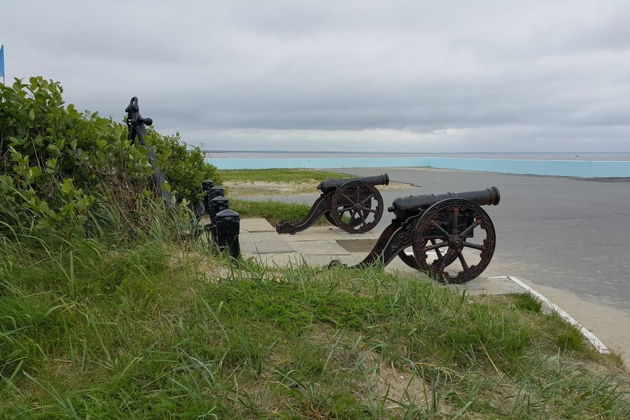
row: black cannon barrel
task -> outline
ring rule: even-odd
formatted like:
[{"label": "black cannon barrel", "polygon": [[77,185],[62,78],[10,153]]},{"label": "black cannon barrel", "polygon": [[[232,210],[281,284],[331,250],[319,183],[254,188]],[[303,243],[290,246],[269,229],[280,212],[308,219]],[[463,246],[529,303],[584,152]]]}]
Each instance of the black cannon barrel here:
[{"label": "black cannon barrel", "polygon": [[367,177],[344,179],[332,179],[323,181],[316,187],[320,190],[326,192],[337,188],[346,183],[350,181],[361,181],[373,185],[389,185],[389,178],[387,173],[382,175],[372,176]]},{"label": "black cannon barrel", "polygon": [[388,210],[399,216],[425,209],[440,201],[451,198],[468,200],[474,202],[479,205],[497,205],[500,201],[500,194],[498,188],[494,187],[490,187],[483,190],[463,192],[457,193],[449,192],[442,194],[431,194],[411,196],[399,198],[393,201],[393,205]]}]

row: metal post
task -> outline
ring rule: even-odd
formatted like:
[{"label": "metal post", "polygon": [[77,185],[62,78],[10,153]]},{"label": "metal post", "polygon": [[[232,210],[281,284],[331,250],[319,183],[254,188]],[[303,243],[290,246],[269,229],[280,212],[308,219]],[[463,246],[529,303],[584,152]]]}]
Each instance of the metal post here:
[{"label": "metal post", "polygon": [[202,182],[202,190],[207,193],[213,186],[214,188],[214,183],[212,180],[208,179],[207,179],[203,181]]},{"label": "metal post", "polygon": [[234,211],[229,209],[225,209],[216,214],[215,233],[215,242],[219,249],[227,250],[233,258],[238,258],[240,254],[239,234],[240,230],[240,215]]},{"label": "metal post", "polygon": [[208,212],[211,219],[212,224],[215,225],[216,223],[216,214],[221,211],[229,208],[229,200],[222,196],[218,196],[220,197],[215,197],[210,201],[209,210]]},{"label": "metal post", "polygon": [[225,192],[224,188],[219,186],[214,186],[210,188],[209,188],[208,192],[210,196],[210,199],[220,196],[224,196]]},{"label": "metal post", "polygon": [[212,199],[220,196],[224,196],[225,193],[224,188],[217,186],[213,186],[204,191],[206,192],[204,198],[204,204],[206,212],[210,215],[211,214],[211,201]]}]

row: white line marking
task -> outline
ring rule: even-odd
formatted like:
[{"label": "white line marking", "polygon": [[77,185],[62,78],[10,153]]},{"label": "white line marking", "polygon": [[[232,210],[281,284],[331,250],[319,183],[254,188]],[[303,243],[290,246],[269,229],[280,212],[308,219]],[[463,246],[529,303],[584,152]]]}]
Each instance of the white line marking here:
[{"label": "white line marking", "polygon": [[491,278],[506,278],[512,281],[524,289],[546,306],[558,314],[563,319],[570,324],[578,329],[580,333],[584,336],[599,353],[604,354],[610,354],[610,352],[606,345],[590,331],[587,329],[579,322],[555,304],[548,298],[535,290],[517,278],[512,276],[499,276]]}]

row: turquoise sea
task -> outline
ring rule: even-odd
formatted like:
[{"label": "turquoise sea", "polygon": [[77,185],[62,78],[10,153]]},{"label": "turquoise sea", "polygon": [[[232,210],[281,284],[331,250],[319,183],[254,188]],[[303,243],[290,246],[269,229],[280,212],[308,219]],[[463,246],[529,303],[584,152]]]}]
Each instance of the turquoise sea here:
[{"label": "turquoise sea", "polygon": [[220,169],[310,168],[319,169],[369,167],[423,167],[505,173],[590,178],[621,178],[630,177],[630,153],[481,153],[459,154],[408,154],[364,153],[356,154],[344,152],[336,153],[314,152],[289,152],[275,151],[271,152],[249,151],[209,151],[206,160]]}]

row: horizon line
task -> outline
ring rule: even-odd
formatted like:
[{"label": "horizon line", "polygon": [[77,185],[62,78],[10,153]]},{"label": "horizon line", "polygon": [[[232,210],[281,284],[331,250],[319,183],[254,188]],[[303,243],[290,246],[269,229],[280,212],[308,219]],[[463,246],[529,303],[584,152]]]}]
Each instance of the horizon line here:
[{"label": "horizon line", "polygon": [[333,151],[311,150],[287,150],[283,149],[275,150],[263,150],[249,149],[245,150],[227,149],[200,149],[203,153],[226,153],[230,152],[241,153],[317,153],[340,154],[403,154],[407,155],[416,154],[630,154],[630,151],[497,151],[456,152],[403,152],[381,151]]}]

